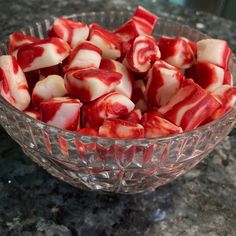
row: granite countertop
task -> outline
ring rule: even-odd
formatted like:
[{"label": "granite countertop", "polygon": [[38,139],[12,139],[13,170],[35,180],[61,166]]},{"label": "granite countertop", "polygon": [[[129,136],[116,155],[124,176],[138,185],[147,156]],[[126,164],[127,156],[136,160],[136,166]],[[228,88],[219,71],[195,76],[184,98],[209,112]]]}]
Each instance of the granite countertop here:
[{"label": "granite countertop", "polygon": [[[133,195],[116,195],[83,191],[72,187],[51,176],[25,156],[19,147],[4,131],[0,129],[0,235],[21,235],[25,236],[36,235],[43,235],[54,236],[59,235],[104,236],[112,235],[133,236],[140,235],[149,236],[156,235],[165,236],[200,235],[215,236],[236,235],[236,151],[234,147],[236,143],[235,131],[220,144],[216,148],[207,158],[191,171],[174,181],[152,192]],[[135,0],[127,5],[128,1],[120,0],[93,0],[75,1],[69,0],[61,1],[53,0],[49,1],[25,0],[6,1],[0,0],[0,27],[1,31],[0,39],[4,38],[13,31],[33,22],[52,15],[58,16],[71,14],[77,12],[127,8],[131,9],[140,4],[162,16],[166,16],[194,27],[215,37],[226,39],[236,53],[236,23],[218,17],[168,4],[164,1],[160,2],[145,0],[141,1]]]}]

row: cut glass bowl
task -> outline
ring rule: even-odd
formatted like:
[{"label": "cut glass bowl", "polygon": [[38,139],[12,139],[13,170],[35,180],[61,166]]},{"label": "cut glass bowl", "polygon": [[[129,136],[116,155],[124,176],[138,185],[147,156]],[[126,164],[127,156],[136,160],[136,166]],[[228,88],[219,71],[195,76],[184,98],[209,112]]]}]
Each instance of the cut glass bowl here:
[{"label": "cut glass bowl", "polygon": [[[133,139],[133,140],[105,138],[82,135],[60,129],[46,124],[30,117],[15,108],[7,102],[0,95],[0,123],[7,132],[21,147],[25,154],[51,174],[76,187],[88,190],[99,190],[111,192],[128,193],[134,193],[152,190],[174,179],[188,171],[192,168],[210,153],[214,148],[233,128],[236,122],[236,108],[234,107],[226,114],[219,119],[194,130],[180,134],[168,136],[163,138]],[[126,21],[130,17],[131,13],[127,11],[121,12],[109,11],[111,12],[99,12],[83,13],[67,17],[71,19],[81,21],[89,24],[95,22],[111,30],[116,28]],[[160,18],[153,34],[157,37],[161,35],[174,36],[183,36],[195,41],[208,37],[207,36],[187,26],[176,23],[165,18]],[[54,19],[53,17],[28,27],[20,31],[26,34],[39,37],[44,38]],[[236,78],[235,58],[233,57],[231,64],[232,75]],[[7,54],[6,44],[0,44],[0,54]]]}]

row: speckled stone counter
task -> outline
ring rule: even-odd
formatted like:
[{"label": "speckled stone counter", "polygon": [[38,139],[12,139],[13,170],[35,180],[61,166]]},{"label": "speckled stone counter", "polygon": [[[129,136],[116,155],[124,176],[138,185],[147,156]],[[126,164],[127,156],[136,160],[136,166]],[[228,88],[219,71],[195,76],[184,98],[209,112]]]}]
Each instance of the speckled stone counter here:
[{"label": "speckled stone counter", "polygon": [[[72,187],[52,177],[26,157],[18,146],[4,131],[0,130],[0,235],[21,235],[25,236],[36,235],[61,236],[65,235],[98,236],[115,235],[134,236],[139,235],[150,236],[155,235],[166,236],[183,235],[232,236],[236,235],[236,141],[235,131],[228,137],[211,153],[209,157],[188,173],[167,185],[152,192],[133,195],[116,195],[83,191]],[[129,5],[123,0],[118,1],[112,0],[97,1],[93,0],[75,1],[68,0],[62,1],[45,1],[28,0],[6,1],[0,0],[0,40],[13,31],[33,22],[52,15],[58,16],[71,14],[77,12],[127,8],[132,10],[136,5],[141,4],[161,16],[166,16],[194,27],[215,37],[226,39],[236,53],[236,23],[203,13],[189,10],[165,3],[161,3],[147,0],[143,1],[128,1]]]}]

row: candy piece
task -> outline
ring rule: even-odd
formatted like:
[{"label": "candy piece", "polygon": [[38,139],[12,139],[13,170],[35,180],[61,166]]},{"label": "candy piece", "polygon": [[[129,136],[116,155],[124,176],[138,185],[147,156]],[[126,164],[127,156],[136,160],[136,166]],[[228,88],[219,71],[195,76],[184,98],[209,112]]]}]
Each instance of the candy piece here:
[{"label": "candy piece", "polygon": [[25,111],[24,112],[24,113],[33,118],[39,120],[41,120],[41,117],[40,112],[33,110],[27,110]]},{"label": "candy piece", "polygon": [[115,87],[115,91],[116,91],[127,96],[127,97],[131,98],[133,82],[134,82],[134,79],[130,71],[121,63],[117,61],[115,61],[111,59],[103,59],[101,62],[100,68],[105,70],[117,72],[121,74],[122,75],[120,83]]},{"label": "candy piece", "polygon": [[58,38],[51,38],[47,39],[44,39],[39,42],[23,46],[19,49],[17,56],[17,60],[23,71],[26,72],[34,70],[52,66],[56,65],[62,62],[69,54],[70,49],[68,44],[60,39]]},{"label": "candy piece", "polygon": [[196,84],[190,79],[185,79],[182,86],[166,105],[161,107],[158,111],[163,114],[164,118],[170,121],[176,125],[181,127],[185,131],[197,128],[201,123],[209,117],[220,107],[220,103],[211,95],[206,91]]},{"label": "candy piece", "polygon": [[22,70],[17,63],[15,57],[8,55],[3,55],[5,56],[0,56],[0,94],[10,103],[18,109],[22,111],[26,109],[28,106],[30,102],[30,96],[28,90],[28,85],[24,74]]},{"label": "candy piece", "polygon": [[57,18],[54,22],[50,30],[48,31],[48,35],[51,37],[58,37],[62,39],[66,42],[73,48],[79,44],[83,42],[88,38],[89,34],[89,27],[85,24],[80,22],[76,22],[68,19],[61,18]]},{"label": "candy piece", "polygon": [[139,6],[134,13],[134,14],[131,19],[126,22],[115,31],[115,34],[121,38],[123,42],[128,42],[132,43],[135,38],[140,35],[150,35],[152,32],[158,19],[158,17],[145,9],[143,7]]},{"label": "candy piece", "polygon": [[227,42],[223,40],[215,39],[204,39],[197,42],[197,61],[200,62],[207,62],[215,65],[227,70],[229,69],[229,63],[231,56],[231,50],[228,46]]},{"label": "candy piece", "polygon": [[40,110],[42,121],[43,121],[48,124],[51,125],[55,126],[59,128],[73,131],[76,130],[80,128],[80,109],[82,105],[82,103],[77,99],[73,99],[66,97],[62,97],[58,98],[52,98],[47,101],[40,103]]},{"label": "candy piece", "polygon": [[40,39],[35,37],[29,36],[19,32],[14,32],[9,36],[8,45],[8,52],[11,56],[14,52],[15,55],[17,55],[17,50],[21,47],[25,45],[37,42],[41,41],[40,40]]},{"label": "candy piece", "polygon": [[50,98],[57,97],[62,97],[66,95],[67,94],[67,90],[65,89],[64,80],[61,76],[55,75],[50,75],[44,79],[37,82],[33,90],[32,95],[32,102],[35,109],[38,109],[41,102],[49,100]]},{"label": "candy piece", "polygon": [[[147,76],[148,80],[146,87],[145,93],[146,101],[153,106],[157,106],[157,107],[165,105],[171,98],[179,89],[182,83],[184,78],[183,74],[179,71],[175,69],[169,69],[170,67],[165,64],[157,61],[149,71]],[[165,67],[169,67],[168,69]]]},{"label": "candy piece", "polygon": [[183,132],[182,128],[177,126],[165,119],[159,116],[158,112],[152,111],[144,114],[140,122],[144,128],[146,138],[153,138],[162,137],[167,135],[180,133]]},{"label": "candy piece", "polygon": [[79,134],[82,134],[92,136],[98,136],[98,132],[94,129],[90,128],[84,128],[74,131]]},{"label": "candy piece", "polygon": [[161,54],[161,59],[174,66],[183,69],[189,68],[194,62],[195,56],[191,46],[190,45],[186,40],[180,37],[176,38],[166,37],[168,36],[162,36],[160,39],[159,43],[159,47]]},{"label": "candy piece", "polygon": [[66,66],[66,70],[71,70],[87,68],[91,67],[98,68],[99,68],[100,62],[101,62],[102,50],[97,47],[89,42],[83,42],[73,49],[69,57],[68,65]]},{"label": "candy piece", "polygon": [[115,35],[116,35],[121,38],[122,41],[128,43],[132,43],[134,39],[138,36],[139,36],[138,24],[132,19],[126,22],[115,31]]},{"label": "candy piece", "polygon": [[120,117],[124,120],[129,121],[137,123],[139,123],[140,119],[141,121],[142,115],[141,110],[139,109],[135,109],[132,111],[127,115],[123,117]]},{"label": "candy piece", "polygon": [[122,75],[119,73],[100,69],[96,69],[90,68],[91,69],[87,69],[72,71],[68,71],[65,75],[65,86],[68,91],[68,92],[72,97],[79,98],[81,101],[86,102],[94,100],[99,97],[114,90],[116,86],[120,83]]},{"label": "candy piece", "polygon": [[134,105],[132,101],[127,97],[123,95],[116,92],[113,92],[106,94],[99,98],[93,101],[86,104],[82,107],[82,125],[83,127],[98,129],[102,124],[105,119],[114,118],[118,118],[122,116],[124,116],[131,112],[134,108]]},{"label": "candy piece", "polygon": [[138,6],[138,7],[134,13],[132,18],[138,25],[138,27],[139,35],[150,35],[152,32],[158,20],[158,17],[147,10],[140,6]]},{"label": "candy piece", "polygon": [[121,40],[119,37],[103,28],[99,25],[94,23],[90,25],[90,30],[89,41],[93,44],[95,45],[102,50],[102,57],[105,58],[117,59],[118,58],[121,56]]},{"label": "candy piece", "polygon": [[127,53],[124,63],[126,65],[133,71],[136,72],[147,72],[151,67],[152,63],[156,60],[160,58],[160,52],[157,43],[156,39],[150,36],[138,36],[134,41],[130,49]]},{"label": "candy piece", "polygon": [[186,77],[191,78],[195,81],[194,82],[198,84],[203,88],[210,92],[214,91],[215,89],[223,84],[224,80],[224,71],[222,68],[206,62],[199,62],[197,63],[185,71],[185,73]]},{"label": "candy piece", "polygon": [[134,87],[131,99],[134,102],[135,106],[136,109],[140,109],[142,113],[146,111],[147,111],[148,107],[144,94],[146,87],[143,80],[136,80],[134,83]]},{"label": "candy piece", "polygon": [[144,136],[144,129],[142,125],[130,121],[126,121],[118,119],[107,119],[107,121],[106,119],[101,127],[100,125],[99,132],[99,136],[111,138],[123,138],[127,139],[136,138],[143,138]]},{"label": "candy piece", "polygon": [[221,106],[221,107],[216,110],[211,116],[212,120],[214,120],[220,117],[227,112],[230,108],[234,106],[236,101],[236,87],[232,87],[229,85],[222,85],[214,90],[211,94],[220,102]]}]

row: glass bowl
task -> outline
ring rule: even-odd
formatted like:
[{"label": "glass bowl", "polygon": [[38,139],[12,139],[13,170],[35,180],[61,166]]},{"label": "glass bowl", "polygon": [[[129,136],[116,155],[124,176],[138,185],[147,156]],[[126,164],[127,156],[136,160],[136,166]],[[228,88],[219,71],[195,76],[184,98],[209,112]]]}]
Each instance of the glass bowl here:
[{"label": "glass bowl", "polygon": [[[0,123],[11,137],[20,145],[26,155],[41,166],[51,174],[76,187],[88,190],[99,190],[111,192],[128,193],[134,193],[152,190],[174,179],[183,174],[192,168],[210,153],[214,148],[232,129],[236,122],[236,108],[234,107],[226,114],[219,119],[194,130],[180,134],[159,138],[133,139],[133,140],[105,138],[82,135],[60,129],[36,120],[19,111],[7,102],[0,95]],[[121,12],[109,11],[111,12],[99,12],[83,13],[66,17],[68,18],[81,21],[88,23],[96,22],[109,29],[114,29],[123,23],[130,17],[131,13],[127,11]],[[183,36],[195,41],[208,37],[207,36],[187,26],[176,23],[161,17],[154,31],[155,36],[165,35],[172,36]],[[53,17],[21,30],[24,33],[43,38],[54,19]],[[6,44],[0,44],[0,54],[7,54]],[[235,58],[233,58],[231,64],[232,73],[236,78]]]}]

